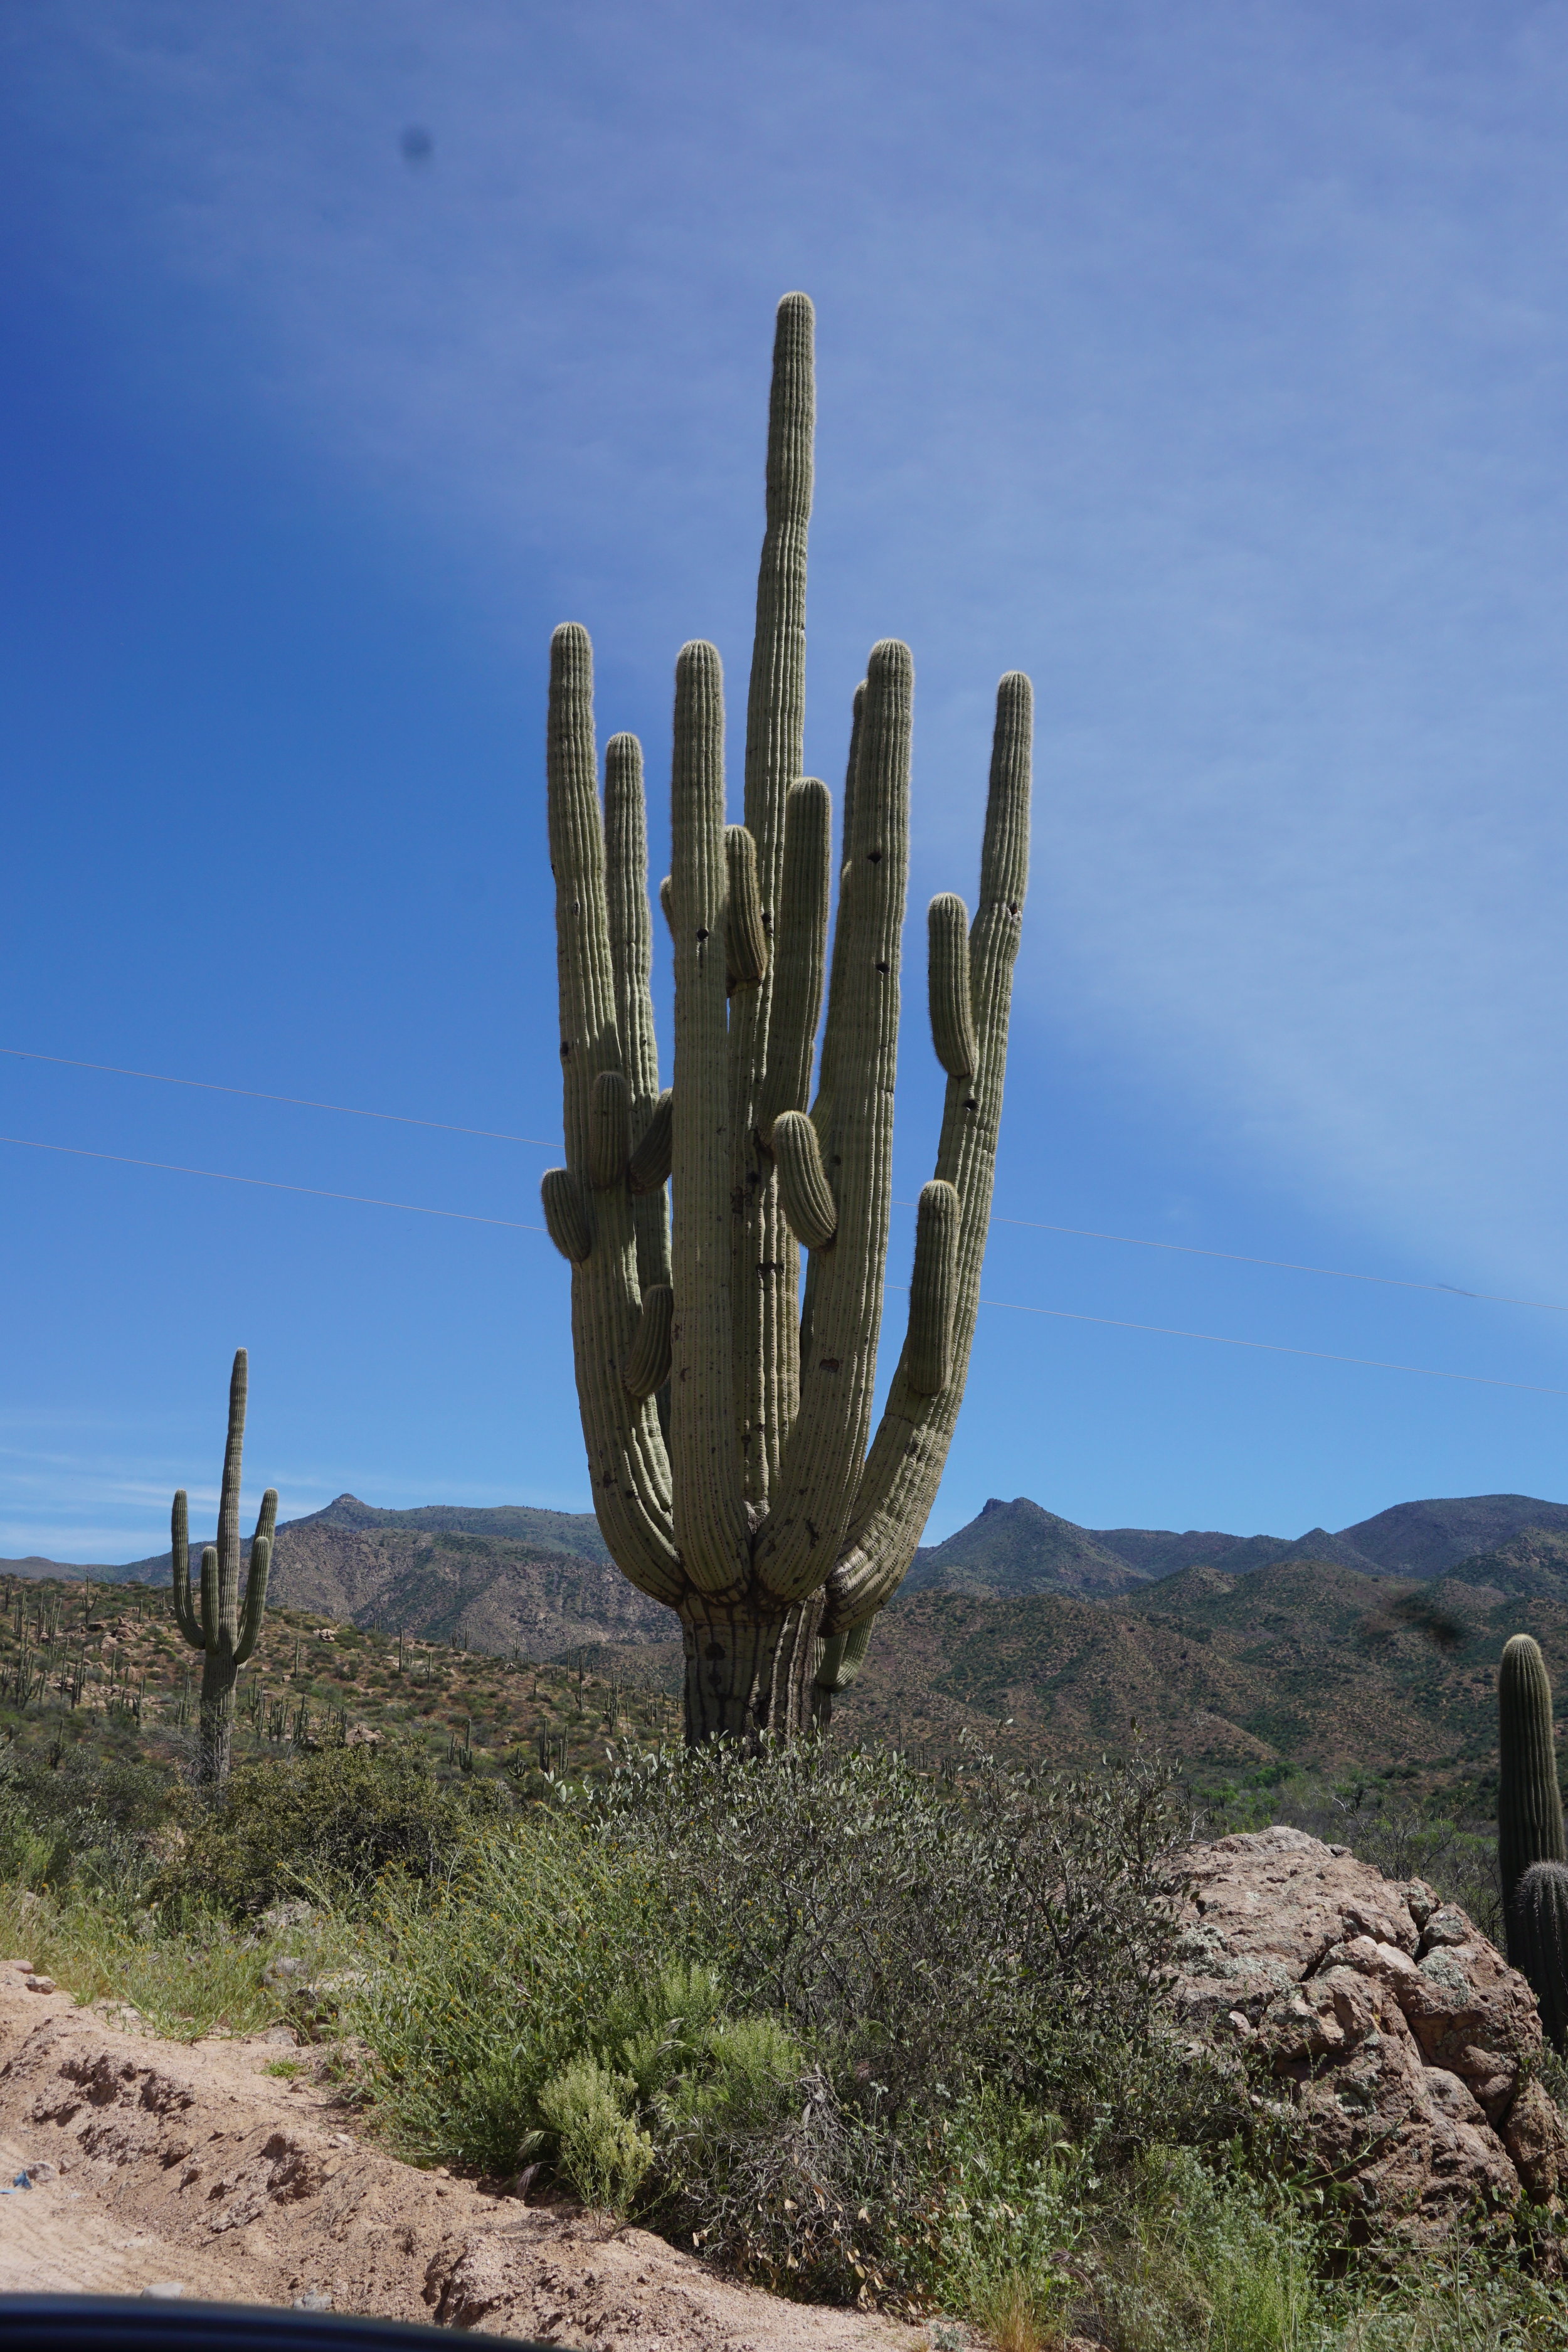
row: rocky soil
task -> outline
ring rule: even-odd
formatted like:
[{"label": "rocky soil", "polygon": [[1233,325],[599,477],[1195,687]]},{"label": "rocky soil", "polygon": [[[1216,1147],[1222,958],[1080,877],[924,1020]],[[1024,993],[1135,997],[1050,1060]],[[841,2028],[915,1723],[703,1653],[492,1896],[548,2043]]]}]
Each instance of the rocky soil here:
[{"label": "rocky soil", "polygon": [[1369,2221],[1374,2213],[1416,2237],[1435,2236],[1474,2200],[1506,2207],[1522,2196],[1545,2203],[1568,2190],[1568,2128],[1538,2077],[1542,2039],[1531,1990],[1461,1910],[1443,1904],[1423,1881],[1390,1882],[1348,1851],[1279,1825],[1264,1832],[1227,1836],[1193,1853],[1177,1996],[1182,2013],[1220,2045],[1257,2053],[1285,2096],[1302,2109],[1318,2164]]},{"label": "rocky soil", "polygon": [[[921,2352],[919,2332],[881,2317],[792,2304],[721,2278],[655,2236],[561,2207],[536,2207],[401,2163],[367,2143],[285,2028],[254,2042],[212,2040],[186,2046],[114,2028],[12,1961],[0,1965],[0,2292],[160,2293],[270,2305],[328,2296],[332,2309],[548,2340],[605,2352]],[[263,2071],[281,2059],[304,2070],[287,2083]]]}]

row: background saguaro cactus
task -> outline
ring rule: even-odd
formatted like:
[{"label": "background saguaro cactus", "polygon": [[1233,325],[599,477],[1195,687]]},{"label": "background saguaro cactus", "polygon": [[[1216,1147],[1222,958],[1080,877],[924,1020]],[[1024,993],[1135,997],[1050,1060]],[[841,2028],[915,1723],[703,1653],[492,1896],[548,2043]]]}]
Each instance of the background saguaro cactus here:
[{"label": "background saguaro cactus", "polygon": [[1544,1659],[1535,1640],[1523,1634],[1511,1637],[1504,1647],[1499,1678],[1500,1768],[1499,1800],[1499,1856],[1509,1960],[1531,1982],[1549,2036],[1561,2047],[1568,2009],[1568,1875],[1565,1862],[1563,1814],[1554,1744],[1552,1691]]},{"label": "background saguaro cactus", "polygon": [[[625,734],[609,741],[600,810],[588,635],[569,624],[552,640],[548,751],[550,845],[555,882],[566,1162],[542,1181],[548,1230],[572,1265],[575,1371],[597,1515],[610,1551],[631,1580],[678,1612],[684,1630],[687,1738],[797,1733],[826,1716],[863,1658],[872,1620],[905,1575],[937,1489],[961,1401],[978,1304],[1028,850],[1032,690],[1019,673],[999,686],[977,914],[946,894],[931,908],[932,1037],[948,1078],[934,1181],[921,1194],[907,1338],[878,1431],[870,1427],[887,1251],[908,836],[912,661],[900,643],[874,646],[855,706],[844,801],[837,916],[827,973],[832,813],[826,785],[803,775],[805,593],[815,403],[812,306],[795,293],[778,308],[767,457],[767,504],[747,713],[743,826],[725,826],[723,679],[712,646],[686,646],[676,670],[670,874],[660,894],[675,950],[675,1066],[672,1093],[659,1093],[650,986],[651,935],[640,747]],[[816,1099],[809,1093],[826,976],[827,1006]],[[802,1307],[799,1248],[810,1253]]]},{"label": "background saguaro cactus", "polygon": [[186,1491],[174,1494],[172,1516],[174,1609],[180,1633],[204,1657],[200,1701],[199,1769],[203,1780],[221,1793],[230,1766],[237,1673],[255,1649],[264,1610],[279,1496],[273,1488],[264,1494],[253,1539],[244,1595],[239,1589],[241,1557],[239,1510],[244,1430],[247,1391],[247,1352],[243,1347],[236,1352],[231,1378],[228,1419],[216,1545],[203,1548],[198,1596],[192,1600]]}]

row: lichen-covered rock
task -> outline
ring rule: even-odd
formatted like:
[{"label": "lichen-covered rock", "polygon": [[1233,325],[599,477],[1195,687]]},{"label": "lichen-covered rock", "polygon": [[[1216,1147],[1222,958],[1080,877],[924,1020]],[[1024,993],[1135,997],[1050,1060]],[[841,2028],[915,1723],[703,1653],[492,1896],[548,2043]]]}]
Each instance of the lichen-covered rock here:
[{"label": "lichen-covered rock", "polygon": [[1438,2232],[1465,2206],[1552,2200],[1568,2189],[1568,2127],[1534,2074],[1542,2045],[1533,1993],[1471,1921],[1420,1881],[1388,1882],[1373,1867],[1295,1829],[1279,1827],[1223,1838],[1191,1853],[1176,1991],[1178,2011],[1218,2044],[1249,2048],[1303,2112],[1318,2162],[1361,2214],[1421,2235]]}]

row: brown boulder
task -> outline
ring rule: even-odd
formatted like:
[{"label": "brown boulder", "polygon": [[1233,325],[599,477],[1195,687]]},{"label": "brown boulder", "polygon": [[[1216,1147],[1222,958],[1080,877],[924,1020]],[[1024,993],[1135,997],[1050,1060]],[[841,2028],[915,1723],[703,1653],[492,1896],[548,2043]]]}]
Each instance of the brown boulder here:
[{"label": "brown boulder", "polygon": [[1304,2115],[1316,2160],[1366,2221],[1394,2221],[1415,2235],[1436,2234],[1468,2205],[1511,2206],[1521,2195],[1544,2202],[1568,2188],[1568,2126],[1534,2073],[1542,2048],[1539,2016],[1530,1987],[1465,1915],[1420,1881],[1391,1882],[1350,1853],[1289,1827],[1224,1837],[1190,1853],[1176,1993],[1179,2012],[1217,2044],[1253,2052]]}]

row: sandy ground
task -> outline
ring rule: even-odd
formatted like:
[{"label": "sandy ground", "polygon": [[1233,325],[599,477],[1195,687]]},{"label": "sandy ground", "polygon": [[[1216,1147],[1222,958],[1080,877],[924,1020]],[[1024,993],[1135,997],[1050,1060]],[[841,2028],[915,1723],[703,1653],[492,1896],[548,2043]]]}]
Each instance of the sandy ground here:
[{"label": "sandy ground", "polygon": [[115,2029],[63,1993],[28,1990],[24,1961],[0,1962],[0,2188],[30,2171],[33,2185],[0,2192],[0,2290],[138,2294],[172,2286],[193,2297],[277,2305],[324,2294],[333,2309],[544,2339],[598,2352],[924,2352],[921,2332],[879,2316],[795,2305],[722,2279],[651,2234],[557,2208],[534,2208],[394,2160],[355,2137],[352,2120],[311,2076],[286,2082],[263,2071],[287,2052],[275,2042],[208,2040],[186,2046]]}]

